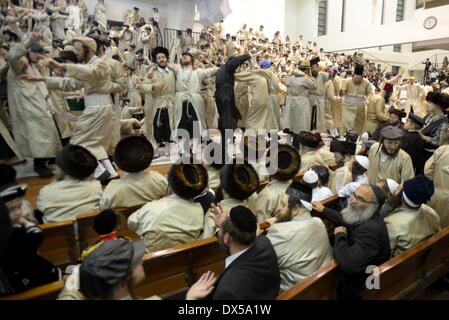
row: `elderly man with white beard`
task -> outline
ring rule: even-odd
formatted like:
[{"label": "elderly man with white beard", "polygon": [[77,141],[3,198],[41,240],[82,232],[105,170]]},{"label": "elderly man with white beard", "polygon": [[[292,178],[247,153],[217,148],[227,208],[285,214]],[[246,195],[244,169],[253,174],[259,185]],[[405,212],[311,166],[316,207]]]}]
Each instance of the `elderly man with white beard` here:
[{"label": "elderly man with white beard", "polygon": [[390,245],[387,228],[384,220],[379,214],[379,210],[382,206],[385,200],[384,192],[378,187],[374,185],[362,184],[354,193],[346,208],[341,213],[331,209],[324,207],[320,202],[313,202],[313,209],[318,212],[322,213],[322,217],[334,223],[336,227],[334,231],[335,239],[333,250],[333,255],[339,264],[341,272],[339,273],[338,284],[337,298],[346,300],[353,299],[361,299],[364,290],[364,286],[366,279],[369,275],[366,271],[368,266],[378,266],[387,261],[390,256]]}]

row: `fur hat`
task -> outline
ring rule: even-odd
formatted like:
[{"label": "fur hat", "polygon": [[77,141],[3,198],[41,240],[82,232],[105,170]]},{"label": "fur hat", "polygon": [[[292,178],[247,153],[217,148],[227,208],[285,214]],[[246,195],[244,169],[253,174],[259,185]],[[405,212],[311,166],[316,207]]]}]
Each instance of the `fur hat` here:
[{"label": "fur hat", "polygon": [[354,155],[356,150],[356,144],[352,142],[345,141],[333,140],[330,145],[330,152],[338,152],[344,154],[349,154]]},{"label": "fur hat", "polygon": [[176,194],[182,198],[187,199],[191,199],[203,192],[208,184],[208,174],[206,169],[203,165],[199,164],[187,164],[181,163],[176,165],[172,165],[167,175],[168,182],[170,186]]},{"label": "fur hat", "polygon": [[[301,158],[297,150],[293,147],[289,145],[285,144],[280,144],[282,145],[278,145],[278,151],[276,159],[277,161],[277,170],[273,177],[280,181],[286,181],[292,179],[298,172],[300,168],[301,162]],[[270,156],[271,149],[269,149],[267,155],[267,160]]]},{"label": "fur hat", "polygon": [[71,144],[67,144],[56,156],[56,163],[66,174],[70,176],[81,180],[87,178],[93,173],[96,168],[98,163],[96,158],[86,149],[80,146]]},{"label": "fur hat", "polygon": [[118,167],[122,170],[126,172],[140,172],[144,170],[149,167],[151,163],[153,158],[154,152],[153,148],[151,144],[146,138],[139,136],[131,136],[121,140],[117,145],[115,149],[114,156],[114,160]]},{"label": "fur hat", "polygon": [[364,67],[362,66],[364,65],[356,64],[354,72],[355,75],[358,75],[362,76],[364,72]]},{"label": "fur hat", "polygon": [[397,116],[401,119],[407,116],[407,114],[403,111],[399,109],[394,108],[396,107],[391,107],[388,112],[391,114],[395,114]]},{"label": "fur hat", "polygon": [[320,134],[313,134],[310,132],[305,131],[301,131],[298,136],[299,136],[299,142],[306,147],[313,148],[317,148],[322,140],[320,139],[322,138],[317,136]]},{"label": "fur hat", "polygon": [[167,48],[159,46],[160,47],[156,47],[151,53],[153,62],[154,61],[156,61],[156,58],[159,53],[161,53],[165,55],[168,60],[169,58],[169,52]]},{"label": "fur hat", "polygon": [[440,107],[440,109],[445,110],[448,108],[449,108],[449,95],[444,93],[438,92],[429,92],[426,97],[426,101],[432,102]]},{"label": "fur hat", "polygon": [[240,146],[240,149],[244,156],[248,157],[251,154],[256,154],[256,158],[259,159],[258,158],[262,157],[266,150],[269,146],[269,141],[266,140],[264,136],[261,135],[257,137],[251,136],[247,136],[245,135],[242,140],[243,144],[241,142]]},{"label": "fur hat", "polygon": [[259,180],[258,175],[255,169],[249,164],[226,164],[222,169],[220,173],[220,177],[221,185],[226,192],[234,199],[243,200],[249,197],[258,190],[259,186]]}]

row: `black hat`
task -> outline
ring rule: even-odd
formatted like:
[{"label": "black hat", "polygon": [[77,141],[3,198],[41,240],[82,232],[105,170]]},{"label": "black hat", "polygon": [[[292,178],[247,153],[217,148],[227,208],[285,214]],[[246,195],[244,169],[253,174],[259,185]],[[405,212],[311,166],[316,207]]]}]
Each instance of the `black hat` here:
[{"label": "black hat", "polygon": [[387,111],[391,114],[394,114],[400,118],[401,120],[404,116],[405,117],[408,115],[405,112],[399,109],[394,108],[396,107],[392,107]]},{"label": "black hat", "polygon": [[61,43],[64,41],[62,40],[57,38],[53,38],[52,41],[52,42],[56,42]]},{"label": "black hat", "polygon": [[42,46],[39,42],[33,42],[30,47],[30,51],[36,53],[42,53],[44,52],[44,48]]},{"label": "black hat", "polygon": [[345,141],[333,140],[330,145],[330,152],[338,152],[344,154],[349,154],[354,155],[356,150],[356,144],[352,142]]},{"label": "black hat", "polygon": [[[276,179],[280,181],[286,181],[292,179],[298,172],[300,168],[301,162],[301,158],[297,150],[293,147],[289,145],[285,144],[280,144],[277,149],[278,151],[276,159],[278,168],[276,172],[273,176]],[[267,153],[267,158],[269,158],[271,149]]]},{"label": "black hat", "polygon": [[165,55],[168,60],[169,56],[169,52],[167,48],[158,46],[160,47],[157,47],[151,52],[152,56],[152,60],[155,61],[158,54],[161,53]]},{"label": "black hat", "polygon": [[125,278],[131,268],[140,262],[145,253],[145,243],[143,239],[137,240],[132,242],[122,239],[113,239],[115,240],[106,241],[89,253],[85,258],[79,270],[79,274],[80,292],[87,297],[92,299],[96,298],[103,297],[107,294],[111,287],[116,285]]},{"label": "black hat", "polygon": [[56,156],[56,163],[64,172],[70,176],[81,180],[87,178],[93,173],[97,166],[97,159],[86,149],[80,146],[71,144],[67,144]]},{"label": "black hat", "polygon": [[310,132],[305,131],[301,131],[299,134],[299,143],[307,147],[312,148],[317,148],[322,140],[321,139],[321,138],[317,136],[320,134],[315,135]]},{"label": "black hat", "polygon": [[8,165],[4,164],[0,164],[0,191],[2,190],[4,186],[10,186],[16,184],[16,179],[17,173],[13,166]]},{"label": "black hat", "polygon": [[130,44],[129,47],[132,48],[136,48],[136,45],[134,44]]},{"label": "black hat", "polygon": [[257,173],[253,167],[249,164],[226,164],[221,170],[220,175],[220,179],[221,185],[226,192],[234,199],[243,200],[249,197],[258,190],[259,184],[259,178]]},{"label": "black hat", "polygon": [[312,67],[314,65],[319,63],[320,61],[320,60],[319,56],[316,56],[311,59],[310,60],[310,66]]},{"label": "black hat", "polygon": [[199,164],[187,164],[181,163],[176,165],[172,165],[167,175],[167,178],[170,186],[176,194],[182,198],[187,199],[191,199],[203,192],[208,184],[208,174],[206,169],[203,165]]},{"label": "black hat", "polygon": [[358,133],[354,131],[349,131],[344,135],[346,136],[344,136],[346,140],[352,142],[356,143],[358,139]]},{"label": "black hat", "polygon": [[[206,164],[207,164],[216,169],[219,170],[225,165],[225,153],[221,144],[212,141],[206,145],[209,150],[210,147],[210,151],[206,158]],[[214,153],[217,152],[217,154]]]},{"label": "black hat", "polygon": [[380,134],[384,139],[393,140],[399,140],[402,138],[403,134],[403,130],[397,127],[393,126],[386,126],[381,130]]},{"label": "black hat", "polygon": [[17,198],[24,197],[27,189],[29,185],[23,184],[19,185],[14,185],[7,187],[0,191],[0,198],[6,203],[13,200]]},{"label": "black hat", "polygon": [[136,54],[143,53],[144,52],[143,48],[141,48],[137,50],[136,53]]},{"label": "black hat", "polygon": [[364,65],[356,64],[354,72],[355,75],[358,75],[362,76],[364,72],[364,67],[362,66]]},{"label": "black hat", "polygon": [[149,167],[152,161],[154,152],[153,148],[150,142],[145,138],[141,136],[131,136],[123,139],[118,143],[115,149],[114,156],[114,160],[118,167],[122,170],[126,172],[140,172],[144,170]]},{"label": "black hat", "polygon": [[424,176],[425,175],[420,174],[414,178],[408,180],[404,182],[403,187],[403,192],[404,200],[409,206],[414,207],[418,207],[423,204],[430,200],[434,192],[434,184],[432,180]]},{"label": "black hat", "polygon": [[449,95],[444,93],[438,92],[429,92],[426,97],[426,101],[428,101],[433,103],[439,106],[442,110],[447,110],[445,109],[449,108]]},{"label": "black hat", "polygon": [[144,62],[144,58],[143,57],[139,57],[135,59],[137,60],[136,61],[140,62]]},{"label": "black hat", "polygon": [[139,11],[141,10],[137,7],[132,8],[137,11]]},{"label": "black hat", "polygon": [[71,61],[69,62],[77,63],[78,62],[78,58],[75,52],[71,50],[67,50],[60,52],[59,55],[60,58],[66,61]]},{"label": "black hat", "polygon": [[255,216],[251,211],[251,210],[244,206],[239,206],[233,207],[230,211],[229,217],[233,225],[242,232],[246,232],[251,233],[256,232],[257,228],[257,220]]},{"label": "black hat", "polygon": [[115,211],[111,209],[108,209],[104,210],[99,214],[95,216],[93,223],[93,229],[100,235],[105,235],[109,234],[115,230],[117,223],[117,215]]},{"label": "black hat", "polygon": [[192,29],[191,28],[187,28],[186,31],[188,33],[192,33]]},{"label": "black hat", "polygon": [[412,113],[409,113],[409,115],[408,119],[419,126],[420,127],[424,127],[425,123],[425,121],[423,119],[416,115]]},{"label": "black hat", "polygon": [[381,188],[376,185],[370,185],[377,200],[379,205],[378,208],[381,208],[385,202],[385,194],[382,190]]}]

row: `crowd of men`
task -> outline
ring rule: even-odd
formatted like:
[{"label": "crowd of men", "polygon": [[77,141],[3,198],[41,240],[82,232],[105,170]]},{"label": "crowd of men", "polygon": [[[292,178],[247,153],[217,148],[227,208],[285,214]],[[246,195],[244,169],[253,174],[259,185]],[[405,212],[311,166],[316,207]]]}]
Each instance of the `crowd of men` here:
[{"label": "crowd of men", "polygon": [[[188,291],[186,299],[271,299],[336,258],[340,268],[337,297],[341,299],[361,299],[369,265],[378,266],[449,225],[449,139],[447,111],[449,107],[448,84],[442,81],[421,85],[412,77],[402,79],[405,69],[396,75],[384,72],[358,52],[351,56],[326,54],[312,41],[282,39],[278,31],[271,42],[264,34],[264,26],[255,31],[245,25],[235,35],[225,34],[221,21],[203,30],[196,42],[191,29],[177,32],[166,47],[161,46],[157,8],[149,21],[139,15],[139,7],[125,12],[123,26],[107,26],[105,1],[99,0],[93,16],[88,15],[83,1],[72,0],[70,4],[63,1],[2,1],[0,63],[2,77],[0,155],[2,228],[0,274],[2,296],[61,279],[62,272],[38,254],[43,232],[36,224],[73,220],[79,214],[103,209],[93,224],[100,238],[82,254],[82,264],[67,280],[60,299],[135,299],[133,290],[145,277],[141,263],[144,254],[215,236],[228,254],[222,276],[206,273]],[[53,176],[50,166],[56,164],[55,179],[39,191],[35,211],[25,199],[27,186],[18,184],[13,165],[31,158],[37,175]],[[115,208],[142,206],[128,218],[128,227],[143,239],[134,243],[117,235]],[[168,153],[174,145],[191,160],[172,165],[166,177],[150,168],[153,159]],[[235,140],[224,133],[227,129],[265,133],[243,137],[237,154],[230,154],[227,145]],[[195,140],[215,154],[198,164],[190,159]],[[277,170],[267,174],[268,153],[276,153]],[[323,207],[321,201],[338,194],[335,210]],[[323,220],[328,220],[336,227],[330,239]],[[221,131],[220,143],[212,140],[210,128]],[[257,225],[264,221],[271,225],[265,235]],[[269,129],[285,139],[277,146],[275,134],[265,134]],[[271,180],[259,193],[259,185],[263,180]],[[305,172],[300,182],[293,178],[300,172]],[[177,139],[182,128],[188,135]]]}]

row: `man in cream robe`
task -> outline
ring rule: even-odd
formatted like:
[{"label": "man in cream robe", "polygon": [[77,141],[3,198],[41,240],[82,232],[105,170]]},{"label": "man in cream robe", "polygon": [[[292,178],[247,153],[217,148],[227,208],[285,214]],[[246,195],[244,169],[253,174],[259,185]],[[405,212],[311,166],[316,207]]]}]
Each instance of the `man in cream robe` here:
[{"label": "man in cream robe", "polygon": [[389,116],[388,111],[389,110],[385,105],[385,101],[382,94],[375,95],[372,96],[369,101],[370,101],[367,110],[365,126],[364,130],[369,132],[374,133],[378,125],[383,122],[387,121]]},{"label": "man in cream robe", "polygon": [[77,35],[81,35],[81,32],[83,24],[82,15],[82,9],[79,5],[77,0],[72,0],[72,4],[66,8],[66,11],[69,15],[66,22],[67,22],[67,26],[72,25],[74,28],[74,30]]},{"label": "man in cream robe", "polygon": [[354,130],[360,135],[362,133],[365,122],[365,99],[370,99],[372,95],[372,87],[369,81],[365,78],[363,78],[363,67],[357,64],[353,77],[343,81],[340,93],[344,96],[342,108],[342,122],[341,135],[344,135],[346,132]]},{"label": "man in cream robe", "polygon": [[328,109],[326,113],[325,98],[325,91],[326,83],[328,80],[328,73],[318,71],[319,69],[318,64],[319,58],[315,58],[310,61],[312,77],[315,81],[316,87],[318,87],[314,90],[309,90],[309,99],[312,106],[316,106],[316,119],[313,119],[314,115],[312,113],[312,122],[316,121],[316,127],[310,128],[319,132],[326,132],[326,130],[333,129],[332,115]]},{"label": "man in cream robe", "polygon": [[169,248],[177,245],[184,244],[198,240],[203,229],[204,213],[201,205],[190,200],[184,199],[175,194],[173,194],[165,198],[148,203],[131,215],[128,219],[128,227],[146,240],[146,252],[153,252]]},{"label": "man in cream robe", "polygon": [[424,174],[434,181],[435,193],[427,204],[435,210],[440,215],[441,228],[449,227],[449,145],[446,144],[439,147],[425,164]]},{"label": "man in cream robe", "polygon": [[[37,159],[54,158],[62,146],[59,137],[58,132],[52,117],[52,111],[51,106],[47,103],[48,91],[44,83],[25,81],[19,77],[23,75],[41,76],[36,66],[38,61],[35,52],[29,52],[30,45],[42,37],[33,33],[29,40],[25,44],[17,43],[6,55],[9,65],[9,69],[7,77],[9,110],[11,118],[14,140],[22,156]],[[26,56],[27,54],[35,59],[30,61],[29,65],[25,65],[22,58]],[[35,166],[42,164],[36,163],[42,160],[35,160]]]}]

